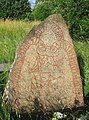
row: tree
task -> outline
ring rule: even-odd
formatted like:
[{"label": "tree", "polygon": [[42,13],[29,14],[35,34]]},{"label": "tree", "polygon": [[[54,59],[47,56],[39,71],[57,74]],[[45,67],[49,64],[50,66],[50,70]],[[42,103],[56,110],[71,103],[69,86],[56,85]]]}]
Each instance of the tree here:
[{"label": "tree", "polygon": [[28,0],[1,0],[0,3],[0,18],[4,18],[5,19],[9,18],[14,19],[26,19],[24,18],[29,16],[31,12],[31,8],[30,4]]},{"label": "tree", "polygon": [[37,1],[37,2],[33,10],[32,14],[34,15],[35,19],[39,20],[43,20],[51,14],[52,14],[52,9],[53,11],[54,6],[52,2],[53,1],[47,0],[48,1],[44,0],[40,1],[42,0]]},{"label": "tree", "polygon": [[47,0],[36,0],[36,4],[40,2],[43,2]]},{"label": "tree", "polygon": [[49,1],[53,2],[57,0],[36,0],[36,4],[40,2],[44,2]]},{"label": "tree", "polygon": [[36,0],[36,4],[34,8],[32,13],[35,18],[35,19],[39,20],[43,20],[51,14],[57,13],[61,13],[64,18],[66,21],[68,25],[70,32],[71,35],[73,39],[82,40],[89,40],[89,0]]},{"label": "tree", "polygon": [[55,8],[54,9],[53,13],[61,13],[65,19],[69,27],[70,32],[72,37],[73,38],[77,40],[89,40],[89,36],[88,38],[89,32],[89,26],[88,28],[89,24],[89,0],[59,0],[58,2],[58,6]]}]

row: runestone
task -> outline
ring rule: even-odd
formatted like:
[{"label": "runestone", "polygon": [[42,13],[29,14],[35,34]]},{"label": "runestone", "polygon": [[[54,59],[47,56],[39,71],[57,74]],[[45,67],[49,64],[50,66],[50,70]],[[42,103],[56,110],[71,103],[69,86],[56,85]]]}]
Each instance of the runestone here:
[{"label": "runestone", "polygon": [[55,14],[50,16],[40,24],[36,27],[34,27],[31,31],[21,43],[18,48],[16,54],[15,62],[14,63],[9,76],[9,102],[8,102],[12,108],[13,112],[17,110],[21,112],[24,111],[24,112],[45,111],[58,110],[62,108],[73,108],[83,106],[84,102],[83,101],[82,82],[81,81],[79,69],[77,61],[77,59],[71,37],[70,37],[67,26],[64,21],[61,15],[60,15]]}]

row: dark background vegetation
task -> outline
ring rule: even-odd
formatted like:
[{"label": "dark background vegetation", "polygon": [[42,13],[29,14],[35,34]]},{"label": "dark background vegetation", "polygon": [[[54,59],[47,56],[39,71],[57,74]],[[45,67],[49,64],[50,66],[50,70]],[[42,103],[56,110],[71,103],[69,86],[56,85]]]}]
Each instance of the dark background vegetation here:
[{"label": "dark background vegetation", "polygon": [[[0,0],[0,19],[3,19],[5,22],[7,19],[14,20],[33,21],[41,20],[41,21],[43,20],[50,15],[53,14],[57,13],[62,14],[67,24],[72,38],[75,46],[75,48],[77,55],[78,60],[80,69],[81,76],[84,86],[86,83],[86,89],[84,89],[88,92],[85,92],[85,100],[87,108],[87,111],[89,111],[89,52],[88,54],[89,50],[87,49],[89,46],[89,0],[36,0],[36,2],[34,8],[31,8],[31,5],[29,1],[27,0]],[[1,72],[0,75],[0,120],[10,120],[10,114],[5,107],[6,106],[2,106],[2,96],[7,79],[8,76],[8,72]],[[84,114],[89,117],[89,112],[85,113]],[[20,117],[17,113],[17,117],[16,120],[18,119],[19,120]],[[87,120],[87,116],[86,119],[85,118],[81,120],[86,120]],[[86,47],[83,48],[84,44]],[[78,47],[81,46],[81,48]],[[87,52],[82,52],[85,51]],[[14,118],[13,120],[15,120]],[[79,42],[76,42],[77,41]],[[86,81],[88,82],[85,82]]]},{"label": "dark background vegetation", "polygon": [[5,19],[3,20],[9,19],[13,19],[11,20],[16,19],[24,19],[28,18],[29,14],[30,16],[31,10],[31,6],[28,0],[0,0],[0,18]]},{"label": "dark background vegetation", "polygon": [[79,40],[89,40],[89,36],[88,38],[89,32],[89,0],[36,0],[36,3],[34,8],[32,10],[31,7],[30,2],[27,0],[0,0],[0,18],[7,19],[17,19],[34,20],[43,20],[51,14],[57,13],[61,13],[65,20],[68,25],[72,38]]}]

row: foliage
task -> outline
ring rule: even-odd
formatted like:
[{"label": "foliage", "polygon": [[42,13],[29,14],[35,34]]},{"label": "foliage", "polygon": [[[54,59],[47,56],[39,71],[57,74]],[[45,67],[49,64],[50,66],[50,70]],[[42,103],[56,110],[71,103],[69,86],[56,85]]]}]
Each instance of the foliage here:
[{"label": "foliage", "polygon": [[[36,0],[36,4],[40,3],[40,2],[51,1],[51,0]],[[52,0],[52,1],[54,1]]]},{"label": "foliage", "polygon": [[68,26],[69,26],[70,32],[73,38],[77,39],[77,40],[81,39],[79,40],[89,40],[88,33],[89,35],[89,26],[88,28],[89,24],[89,18],[88,20],[89,14],[89,1],[87,0],[60,0],[59,5],[59,6],[54,12],[54,13],[57,12],[62,14],[67,22]]},{"label": "foliage", "polygon": [[89,40],[89,35],[88,37],[89,33],[89,0],[52,0],[54,1],[48,0],[37,0],[36,3],[35,8],[33,10],[32,14],[36,20],[43,20],[51,14],[57,13],[61,13],[66,21],[68,25],[72,38],[79,40]]},{"label": "foliage", "polygon": [[29,17],[31,12],[31,8],[30,4],[28,0],[0,0],[0,18],[3,18],[4,20],[8,18],[13,19],[24,19]]},{"label": "foliage", "polygon": [[77,55],[79,65],[80,69],[81,76],[84,87],[84,95],[87,96],[88,95],[89,97],[89,43],[87,42],[79,42],[75,41],[77,42],[74,41],[74,44]]},{"label": "foliage", "polygon": [[49,1],[45,1],[44,3],[40,2],[38,2],[38,3],[33,10],[32,14],[34,15],[34,19],[39,20],[43,20],[51,14],[52,10],[54,7],[52,3],[52,0],[51,2]]},{"label": "foliage", "polygon": [[2,104],[2,95],[7,81],[8,76],[8,72],[4,72],[0,73],[0,120],[10,120],[10,114],[7,110],[4,104]]},{"label": "foliage", "polygon": [[85,115],[81,114],[80,119],[78,120],[89,120],[89,110],[88,112],[87,110]]}]

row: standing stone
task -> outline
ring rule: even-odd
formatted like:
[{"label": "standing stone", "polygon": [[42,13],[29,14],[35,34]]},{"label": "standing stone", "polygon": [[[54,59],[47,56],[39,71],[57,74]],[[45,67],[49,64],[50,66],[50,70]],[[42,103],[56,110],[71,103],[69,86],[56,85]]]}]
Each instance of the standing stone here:
[{"label": "standing stone", "polygon": [[17,55],[11,71],[10,74],[9,81],[10,79],[9,102],[10,106],[11,106],[13,111],[17,110],[21,112],[23,111],[25,112],[44,111],[57,110],[61,108],[70,108],[83,106],[83,100],[82,83],[80,78],[80,74],[76,56],[73,45],[72,40],[69,34],[68,29],[61,15],[57,15],[55,14],[50,16],[44,21],[41,24],[34,28],[32,30],[29,34],[19,46],[17,51]]}]

